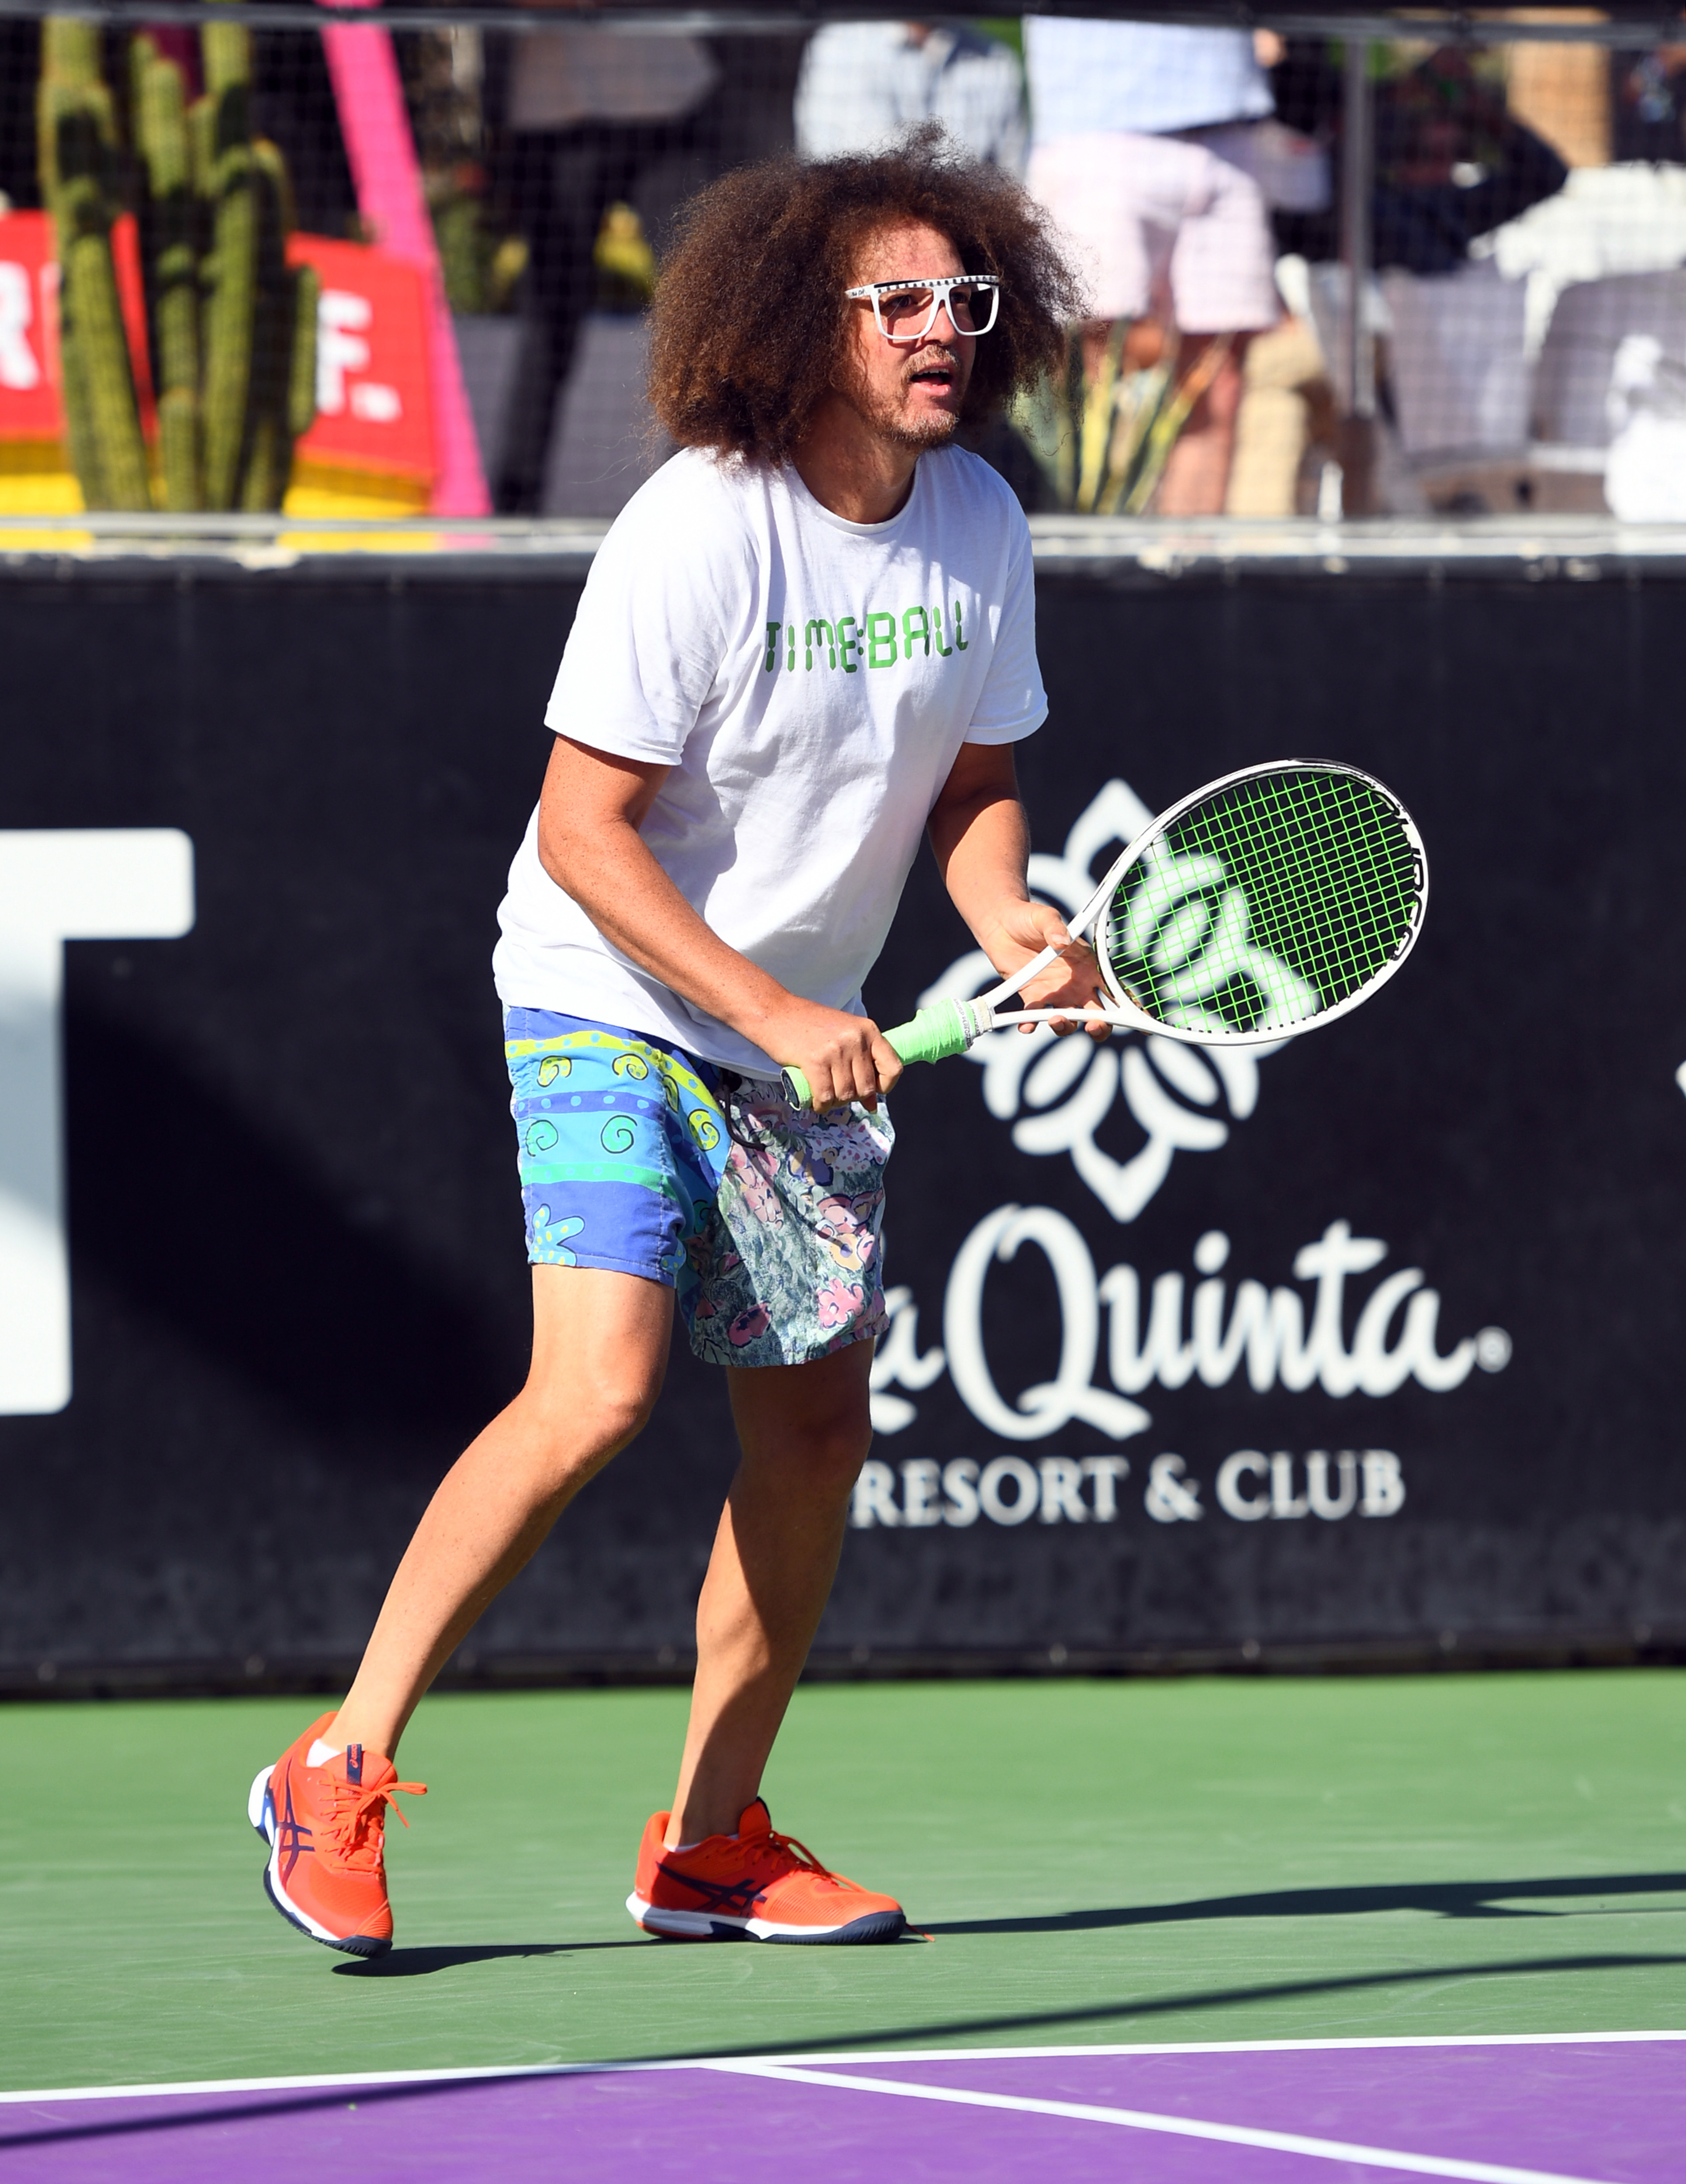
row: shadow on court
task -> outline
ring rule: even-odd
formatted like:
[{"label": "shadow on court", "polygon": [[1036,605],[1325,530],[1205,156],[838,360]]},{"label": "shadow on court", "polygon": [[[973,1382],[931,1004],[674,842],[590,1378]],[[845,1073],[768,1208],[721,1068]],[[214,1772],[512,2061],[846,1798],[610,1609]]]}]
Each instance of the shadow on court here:
[{"label": "shadow on court", "polygon": [[[689,1946],[683,1942],[665,1943],[658,1937],[641,1935],[618,1941],[571,1943],[469,1945],[396,1948],[379,1958],[343,1962],[331,1967],[335,1975],[358,1979],[423,1976],[460,1966],[499,1959],[583,1954]],[[927,1932],[907,1932],[890,1946],[924,1943],[930,1936]]]},{"label": "shadow on court", "polygon": [[[1016,2012],[832,2033],[804,2043],[805,2053],[868,2048],[875,2050],[939,2040],[963,2042],[994,2034],[1053,2032],[1078,2025],[1119,2024],[1220,2007],[1269,2003],[1482,1978],[1566,1975],[1686,1966],[1686,1955],[1604,1953],[1391,1970],[1369,1974],[1192,1992],[1114,2002],[1102,2001],[1044,2012]],[[776,2056],[792,2052],[787,2040],[712,2048],[706,2052],[715,2059]],[[639,2059],[668,2061],[695,2059],[701,2052],[692,2048],[651,2055]]]},{"label": "shadow on court", "polygon": [[934,1936],[1000,1933],[1064,1934],[1103,1929],[1248,1918],[1310,1918],[1413,1910],[1453,1919],[1535,1919],[1584,1915],[1577,1910],[1513,1908],[1516,1899],[1604,1898],[1625,1895],[1686,1892],[1686,1871],[1513,1880],[1372,1886],[1271,1892],[1154,1905],[1080,1910],[1058,1914],[934,1923],[925,1930]]},{"label": "shadow on court", "polygon": [[340,2109],[368,2108],[435,2098],[461,2091],[465,2084],[483,2082],[469,2071],[459,2078],[406,2085],[367,2086],[360,2084],[293,2092],[277,2092],[213,2098],[203,2109],[171,2111],[109,2121],[48,2126],[9,2133],[0,2124],[0,2153],[26,2148],[136,2137],[206,2125],[222,2125],[237,2117],[243,2120]]},{"label": "shadow on court", "polygon": [[572,1943],[500,1944],[399,1947],[380,1958],[338,1963],[331,1968],[336,1975],[359,1979],[424,1976],[468,1964],[507,1958],[523,1959],[558,1955],[576,1955],[636,1948],[645,1945],[638,1937],[624,1941]]},{"label": "shadow on court", "polygon": [[[1610,1897],[1686,1892],[1686,1871],[1504,1880],[1387,1885],[1272,1892],[1146,1906],[1090,1908],[1055,1914],[930,1923],[902,1936],[902,1945],[920,1945],[947,1936],[1021,1934],[1060,1935],[1177,1923],[1251,1918],[1315,1918],[1409,1911],[1450,1919],[1552,1919],[1587,1915],[1576,1908],[1521,1908],[1517,1900],[1579,1898],[1607,1912]],[[652,1937],[639,1936],[615,1941],[399,1947],[377,1959],[342,1961],[331,1967],[337,1976],[358,1980],[422,1977],[482,1962],[641,1950],[664,1946]],[[1198,2004],[1315,1992],[1376,1982],[1367,1978],[1201,1996]],[[1539,1970],[1670,1961],[1650,1958],[1584,1958],[1511,1968]],[[1178,1997],[1170,2002],[1128,2004],[1132,2011],[1197,2006],[1198,1998]],[[1049,2018],[991,2020],[979,2027],[1061,2021],[1064,2012]],[[1465,1967],[1471,1972],[1497,1973],[1506,1966]],[[922,2027],[926,2032],[952,2032],[963,2026]],[[1080,2016],[1114,2014],[1103,2006]],[[1388,1973],[1381,1981],[1417,1975]],[[1648,1907],[1645,1915],[1667,1915]]]},{"label": "shadow on court", "polygon": [[[803,2052],[829,2053],[857,2048],[878,2049],[946,2039],[961,2042],[993,2033],[1053,2031],[1073,2025],[1133,2020],[1226,2004],[1259,2003],[1476,1978],[1686,1967],[1686,1955],[1604,1954],[1393,1970],[1334,1979],[1233,1988],[1109,2003],[1103,2002],[1060,2010],[875,2027],[868,2031],[827,2034],[822,2043],[808,2043]],[[416,2085],[265,2092],[233,2102],[211,2101],[194,2113],[38,2126],[10,2133],[0,2126],[0,2152],[85,2141],[118,2140],[193,2125],[225,2123],[232,2114],[270,2115],[428,2098],[449,2093],[476,2076],[469,2070],[460,2079]],[[789,2041],[672,2051],[635,2059],[643,2063],[758,2058],[790,2054]],[[500,1957],[572,1953],[567,1944],[531,1947],[502,1946],[474,1950],[392,1953],[467,1962]],[[613,2062],[557,2066],[560,2072],[614,2069]]]}]

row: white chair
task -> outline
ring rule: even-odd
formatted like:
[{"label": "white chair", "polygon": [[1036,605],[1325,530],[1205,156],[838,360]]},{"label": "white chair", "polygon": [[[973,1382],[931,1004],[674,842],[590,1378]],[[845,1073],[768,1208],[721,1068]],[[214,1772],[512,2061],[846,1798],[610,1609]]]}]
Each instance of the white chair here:
[{"label": "white chair", "polygon": [[1540,351],[1534,381],[1534,422],[1539,441],[1589,449],[1607,448],[1612,433],[1607,404],[1616,351],[1628,335],[1651,336],[1659,343],[1664,358],[1686,362],[1686,270],[1614,276],[1567,286],[1559,295]]},{"label": "white chair", "polygon": [[1526,283],[1503,278],[1491,264],[1474,260],[1446,275],[1422,276],[1394,268],[1382,274],[1381,287],[1392,326],[1389,354],[1391,382],[1401,443],[1414,468],[1440,462],[1449,457],[1518,455],[1528,442],[1530,374],[1526,351]]}]

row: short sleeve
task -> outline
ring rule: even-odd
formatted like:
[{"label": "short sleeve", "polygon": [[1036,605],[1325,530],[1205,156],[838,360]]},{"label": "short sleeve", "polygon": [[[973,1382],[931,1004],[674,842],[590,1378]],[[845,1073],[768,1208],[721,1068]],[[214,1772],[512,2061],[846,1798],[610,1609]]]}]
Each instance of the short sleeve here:
[{"label": "short sleeve", "polygon": [[683,456],[643,487],[614,523],[593,561],[544,718],[552,731],[592,748],[645,763],[678,764],[701,709],[714,688],[728,644],[728,599],[743,595],[743,535]]},{"label": "short sleeve", "polygon": [[1016,499],[1003,485],[1002,494],[1009,504],[1012,541],[990,667],[963,740],[981,744],[1005,744],[1020,740],[1035,732],[1047,717],[1048,706],[1036,656],[1033,554],[1028,525]]}]

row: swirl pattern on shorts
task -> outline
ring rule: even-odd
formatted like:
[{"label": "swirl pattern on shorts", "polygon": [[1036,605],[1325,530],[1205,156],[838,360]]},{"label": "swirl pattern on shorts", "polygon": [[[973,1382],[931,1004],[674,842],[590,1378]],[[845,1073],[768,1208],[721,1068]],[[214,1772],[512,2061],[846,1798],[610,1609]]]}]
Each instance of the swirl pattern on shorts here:
[{"label": "swirl pattern on shorts", "polygon": [[776,1083],[729,1076],[639,1033],[544,1011],[511,1007],[505,1021],[529,1256],[536,1263],[614,1268],[673,1285],[697,1355],[708,1361],[745,1367],[806,1362],[885,1331],[880,1259],[884,1168],[894,1140],[888,1117],[855,1107],[818,1119],[792,1109]]}]

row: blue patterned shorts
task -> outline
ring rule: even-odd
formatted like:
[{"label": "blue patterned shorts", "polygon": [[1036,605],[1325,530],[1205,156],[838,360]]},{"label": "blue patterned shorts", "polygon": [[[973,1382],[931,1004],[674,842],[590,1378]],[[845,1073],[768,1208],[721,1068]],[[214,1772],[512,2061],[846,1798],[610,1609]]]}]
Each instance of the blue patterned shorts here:
[{"label": "blue patterned shorts", "polygon": [[543,1011],[515,1006],[505,1011],[505,1040],[530,1261],[622,1271],[674,1287],[695,1354],[706,1362],[745,1366],[804,1362],[885,1331],[879,1259],[885,1164],[895,1139],[887,1115],[858,1106],[816,1117],[792,1108],[778,1082],[736,1076],[635,1031]]}]

